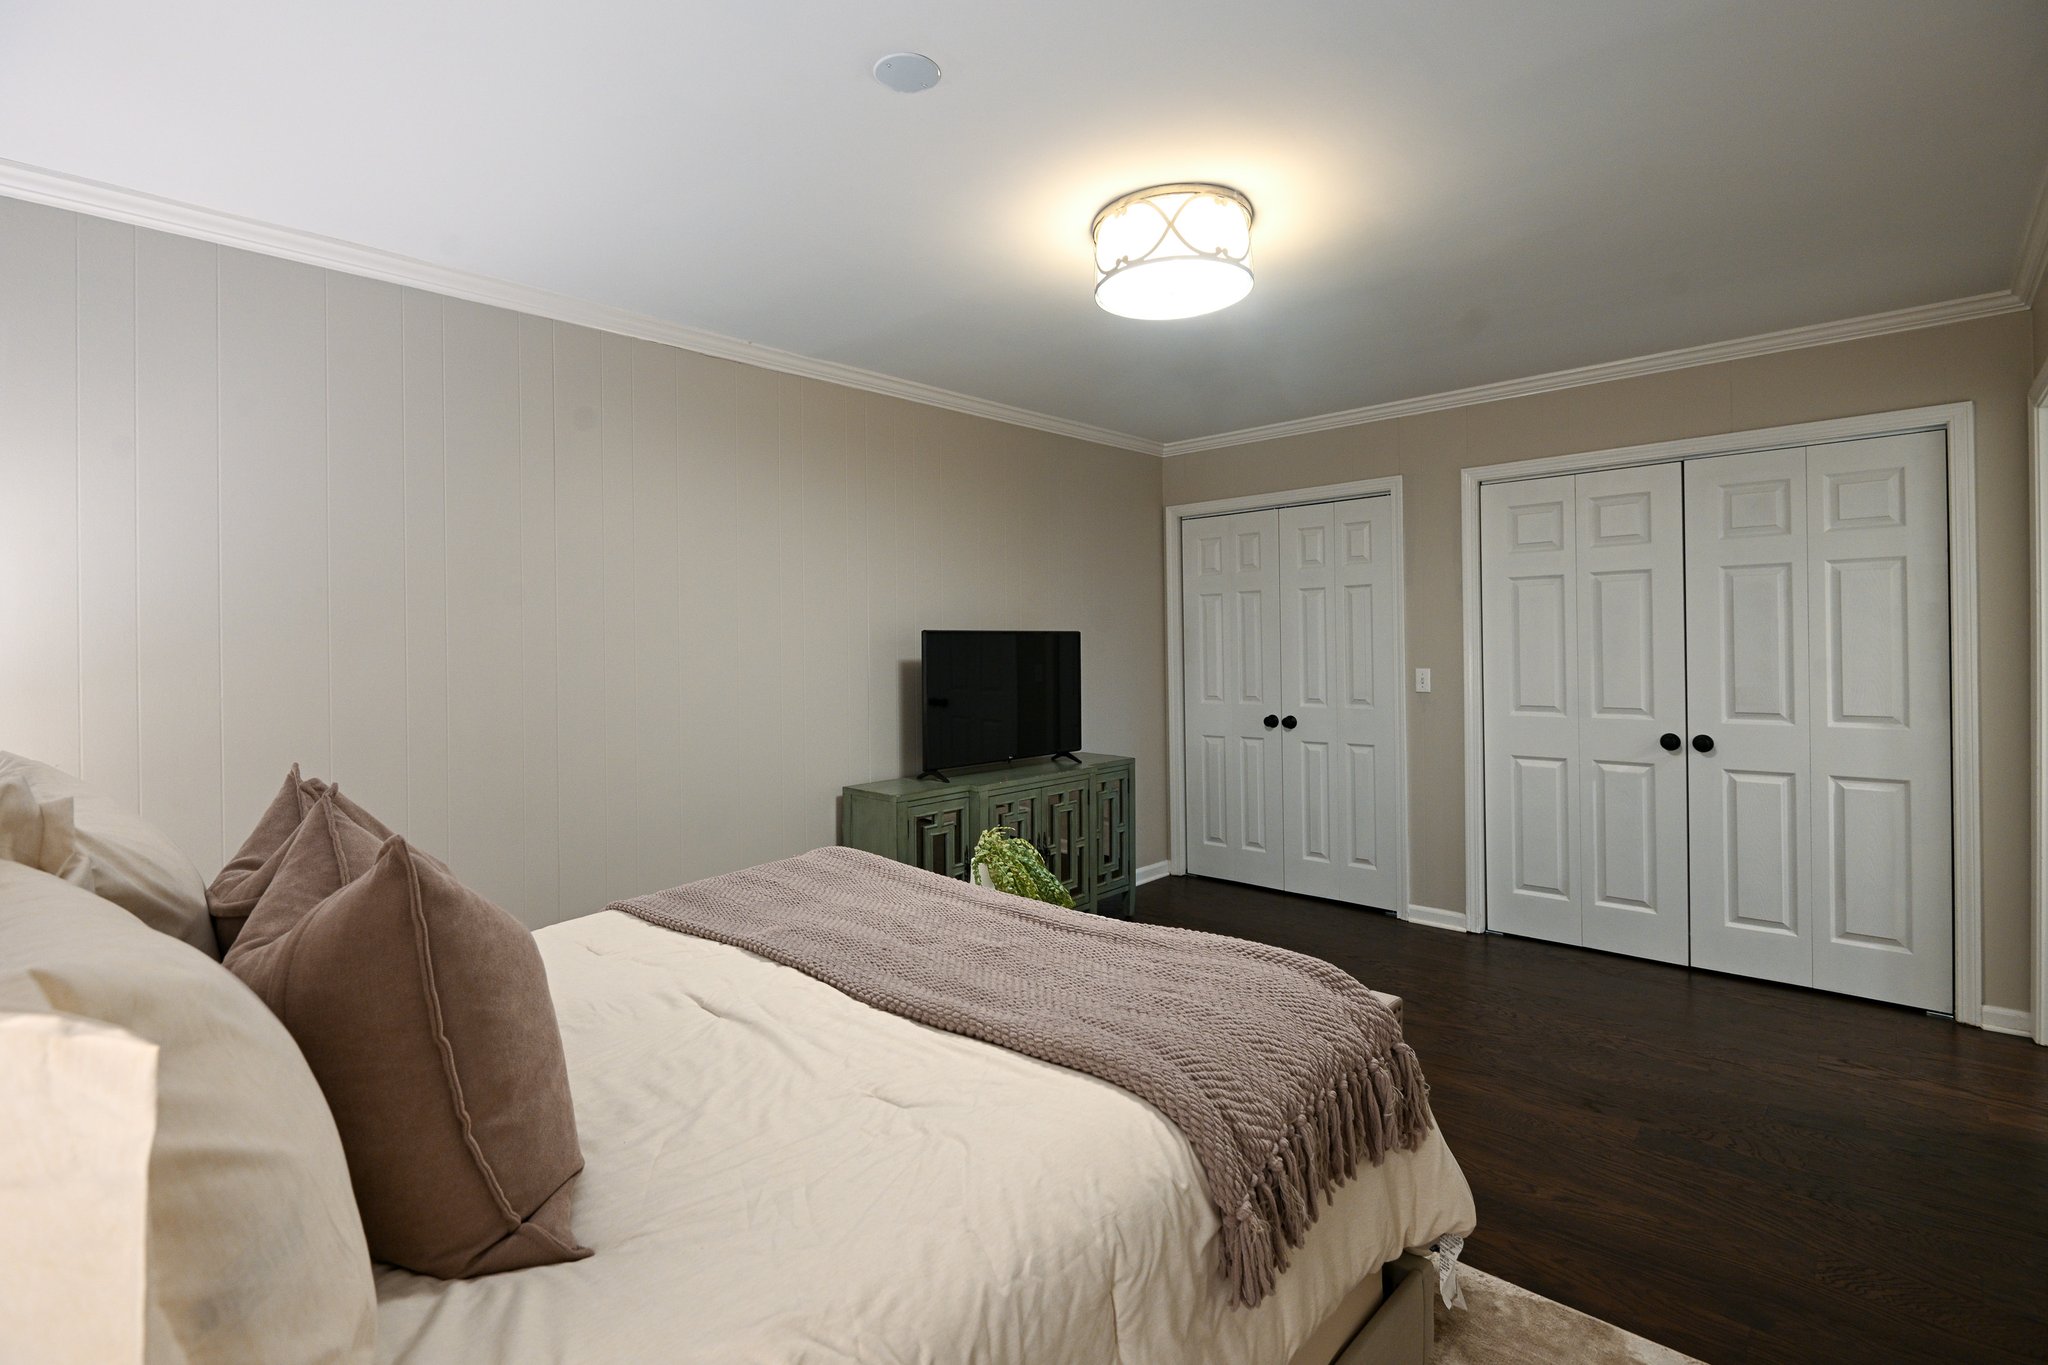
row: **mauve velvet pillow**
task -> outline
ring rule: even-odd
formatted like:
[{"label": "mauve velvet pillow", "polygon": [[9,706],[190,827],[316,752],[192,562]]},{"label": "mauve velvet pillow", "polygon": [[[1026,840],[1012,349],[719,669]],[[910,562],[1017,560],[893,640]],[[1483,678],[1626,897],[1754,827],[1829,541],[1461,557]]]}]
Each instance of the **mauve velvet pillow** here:
[{"label": "mauve velvet pillow", "polygon": [[[258,903],[227,966],[273,1008],[297,1042],[326,1096],[341,1138],[372,1255],[429,1276],[460,1278],[584,1258],[571,1228],[571,1183],[583,1166],[559,1032],[540,955],[529,931],[507,913],[458,883],[442,866],[395,837],[384,843],[369,870],[307,910],[284,901]],[[278,882],[298,879],[292,861],[327,856],[310,840],[278,873]]]},{"label": "mauve velvet pillow", "polygon": [[252,908],[223,960],[231,966],[237,958],[253,948],[280,937],[322,901],[370,869],[386,839],[359,824],[336,805],[337,790],[328,789],[318,796],[284,844],[245,885],[261,884],[254,892]]},{"label": "mauve velvet pillow", "polygon": [[223,957],[232,949],[248,917],[275,876],[287,846],[316,802],[323,796],[330,796],[339,812],[374,836],[379,845],[394,832],[335,787],[321,780],[304,778],[297,763],[289,769],[283,784],[236,855],[217,873],[206,894],[218,948]]}]

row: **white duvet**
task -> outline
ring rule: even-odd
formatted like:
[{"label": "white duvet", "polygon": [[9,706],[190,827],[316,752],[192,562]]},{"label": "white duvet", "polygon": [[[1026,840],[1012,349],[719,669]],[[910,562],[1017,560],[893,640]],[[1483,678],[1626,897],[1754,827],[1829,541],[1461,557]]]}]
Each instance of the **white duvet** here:
[{"label": "white duvet", "polygon": [[380,1268],[380,1359],[405,1365],[831,1362],[1021,1365],[1282,1365],[1344,1294],[1377,1264],[1474,1224],[1470,1189],[1439,1135],[1366,1171],[1338,1194],[1270,1298],[1254,1311],[1231,1306],[1216,1271],[1216,1223],[1188,1145],[1150,1105],[1094,1078],[903,1020],[754,955],[605,911],[538,932],[561,1025],[586,1164],[575,1193],[575,1233],[596,1255],[584,1261],[453,1283]]}]

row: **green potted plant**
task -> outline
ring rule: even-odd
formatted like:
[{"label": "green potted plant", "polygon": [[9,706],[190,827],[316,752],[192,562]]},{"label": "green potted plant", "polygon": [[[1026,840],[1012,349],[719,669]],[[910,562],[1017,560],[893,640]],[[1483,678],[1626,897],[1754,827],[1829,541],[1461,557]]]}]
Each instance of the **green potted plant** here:
[{"label": "green potted plant", "polygon": [[982,832],[971,855],[971,877],[977,884],[1011,894],[1072,909],[1075,903],[1067,888],[1049,870],[1037,848],[1005,827],[997,826]]}]

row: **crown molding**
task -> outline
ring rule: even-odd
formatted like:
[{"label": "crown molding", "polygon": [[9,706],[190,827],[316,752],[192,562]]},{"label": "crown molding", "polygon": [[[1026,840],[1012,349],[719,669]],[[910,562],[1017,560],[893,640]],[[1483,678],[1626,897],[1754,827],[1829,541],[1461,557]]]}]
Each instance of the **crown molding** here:
[{"label": "crown molding", "polygon": [[2048,276],[2048,169],[2044,171],[2021,242],[2012,291],[2022,301],[2030,304]]},{"label": "crown molding", "polygon": [[1953,300],[1542,374],[1480,385],[1202,437],[1165,442],[1164,455],[1171,456],[1254,443],[1697,366],[1943,325],[2025,309],[2029,305],[2013,292],[2004,290]]},{"label": "crown molding", "polygon": [[1164,457],[1236,446],[1707,364],[1936,326],[2024,309],[2048,272],[2048,177],[2044,179],[2027,229],[2014,289],[1404,399],[1184,440],[1161,442],[851,366],[789,352],[602,304],[331,238],[0,159],[0,194],[51,206],[670,346],[713,357],[1119,449]]},{"label": "crown molding", "polygon": [[818,359],[469,271],[437,265],[398,254],[0,159],[0,195],[6,196],[528,314],[667,345],[692,352],[1106,446],[1158,456],[1163,452],[1159,442],[836,362]]}]

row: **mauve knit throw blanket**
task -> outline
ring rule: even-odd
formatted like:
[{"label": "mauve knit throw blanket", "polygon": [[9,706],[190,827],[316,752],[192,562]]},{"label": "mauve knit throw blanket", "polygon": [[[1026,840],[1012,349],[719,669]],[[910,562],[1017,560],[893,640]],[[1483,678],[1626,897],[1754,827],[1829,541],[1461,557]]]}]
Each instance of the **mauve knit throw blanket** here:
[{"label": "mauve knit throw blanket", "polygon": [[1348,974],[1318,959],[1259,944],[1185,929],[1120,922],[980,888],[852,849],[828,848],[609,905],[664,928],[732,945],[798,970],[878,1009],[1101,1078],[1150,1103],[1180,1130],[1193,1149],[1221,1224],[1221,1271],[1239,1303],[1255,1307],[1271,1290],[1332,1189],[1391,1150],[1414,1148],[1432,1124],[1424,1079],[1394,1015]]}]

